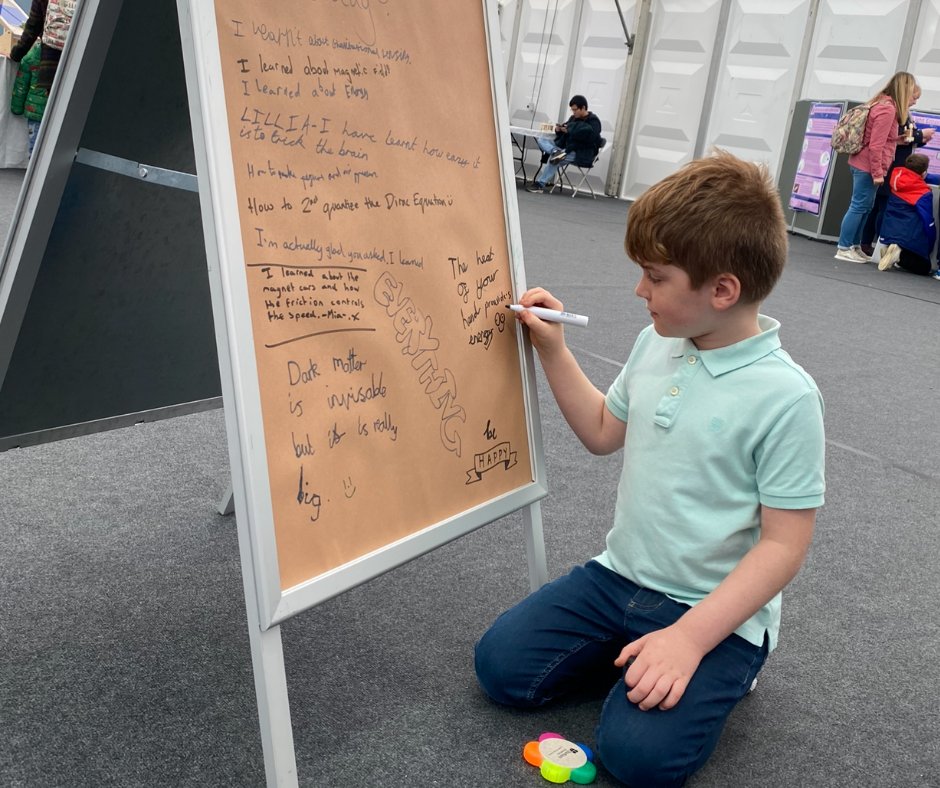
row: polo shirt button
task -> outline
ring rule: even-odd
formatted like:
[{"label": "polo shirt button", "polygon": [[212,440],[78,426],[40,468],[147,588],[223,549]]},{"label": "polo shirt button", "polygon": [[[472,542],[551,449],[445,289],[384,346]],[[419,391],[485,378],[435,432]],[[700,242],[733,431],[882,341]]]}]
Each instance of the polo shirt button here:
[{"label": "polo shirt button", "polygon": [[679,388],[674,386],[670,390],[670,394],[673,396],[677,396],[679,393]]},{"label": "polo shirt button", "polygon": [[697,361],[697,357],[693,356],[689,356],[687,360],[690,365],[694,365]]}]

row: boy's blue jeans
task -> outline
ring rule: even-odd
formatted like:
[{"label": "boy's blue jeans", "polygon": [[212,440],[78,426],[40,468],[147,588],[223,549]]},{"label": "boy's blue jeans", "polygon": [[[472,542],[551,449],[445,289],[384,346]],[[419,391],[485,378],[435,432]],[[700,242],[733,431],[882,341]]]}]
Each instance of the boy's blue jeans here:
[{"label": "boy's blue jeans", "polygon": [[573,692],[610,688],[595,732],[597,756],[606,769],[629,786],[678,786],[704,764],[716,746],[729,713],[748,690],[767,656],[767,644],[757,647],[733,633],[703,658],[678,705],[667,711],[643,711],[627,699],[623,671],[612,664],[625,644],[650,632],[670,626],[689,608],[657,592],[643,588],[592,560],[538,590],[499,617],[476,645],[475,660],[477,676],[484,691],[495,701],[520,708],[533,708]]}]

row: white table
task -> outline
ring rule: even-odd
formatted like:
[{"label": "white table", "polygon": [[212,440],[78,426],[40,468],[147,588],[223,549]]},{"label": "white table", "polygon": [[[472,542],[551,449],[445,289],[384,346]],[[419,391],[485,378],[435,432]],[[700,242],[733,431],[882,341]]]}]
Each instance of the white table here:
[{"label": "white table", "polygon": [[[532,144],[538,151],[538,147],[534,140],[539,137],[546,136],[553,136],[548,132],[527,127],[510,126],[510,133],[514,150],[514,159],[516,163],[515,172],[517,176],[521,173],[523,184],[530,182],[525,167],[525,160],[529,139],[533,140]],[[541,168],[541,162],[533,178],[537,177],[538,172]]]}]

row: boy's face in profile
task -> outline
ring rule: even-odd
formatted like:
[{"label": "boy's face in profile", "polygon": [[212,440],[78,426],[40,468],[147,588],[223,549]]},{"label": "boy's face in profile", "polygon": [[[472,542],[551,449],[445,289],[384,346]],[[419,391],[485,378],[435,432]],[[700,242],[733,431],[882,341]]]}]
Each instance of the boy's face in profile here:
[{"label": "boy's face in profile", "polygon": [[662,263],[641,263],[642,274],[635,290],[636,295],[645,300],[656,331],[662,336],[695,339],[714,331],[720,314],[713,308],[708,287],[704,286],[696,291],[692,288],[688,274],[678,266]]}]

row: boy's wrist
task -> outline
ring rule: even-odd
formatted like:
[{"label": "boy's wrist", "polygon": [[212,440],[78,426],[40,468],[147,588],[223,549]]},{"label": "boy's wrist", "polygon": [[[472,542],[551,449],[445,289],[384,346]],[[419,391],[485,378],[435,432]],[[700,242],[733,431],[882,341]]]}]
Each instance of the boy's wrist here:
[{"label": "boy's wrist", "polygon": [[718,641],[714,643],[714,631],[706,626],[700,626],[694,621],[695,617],[689,618],[690,614],[694,612],[694,606],[675,622],[672,626],[676,628],[694,649],[703,657],[712,650]]},{"label": "boy's wrist", "polygon": [[570,354],[563,335],[557,341],[553,341],[546,343],[533,343],[543,367],[549,364],[556,363],[563,359],[566,351]]}]

